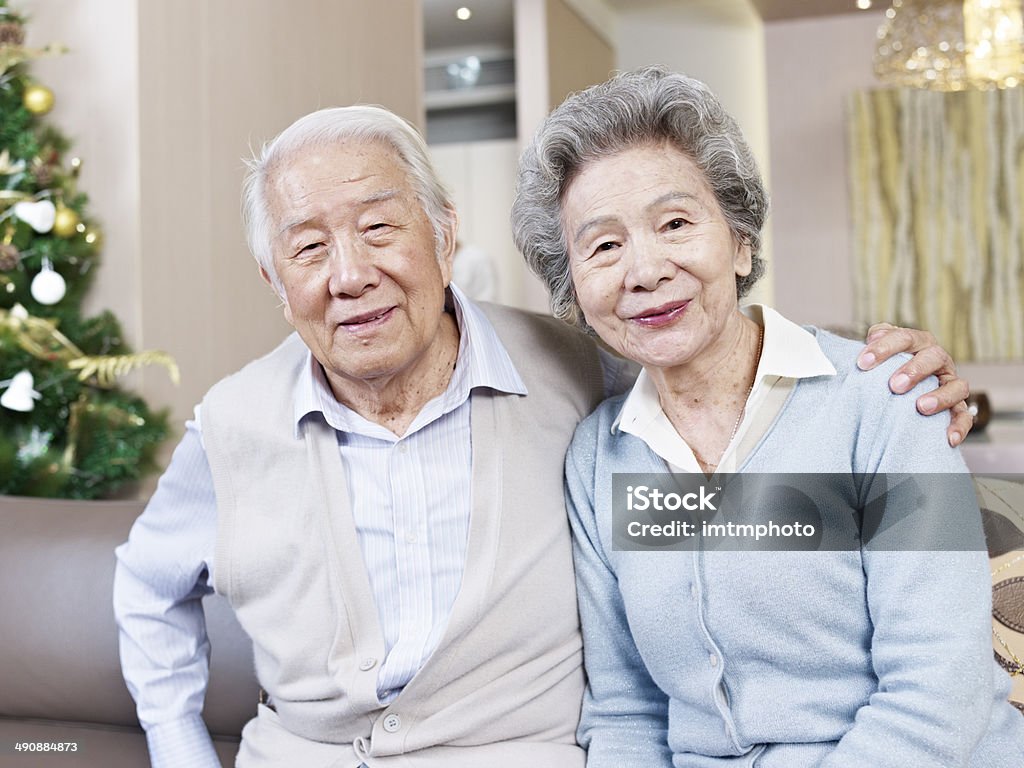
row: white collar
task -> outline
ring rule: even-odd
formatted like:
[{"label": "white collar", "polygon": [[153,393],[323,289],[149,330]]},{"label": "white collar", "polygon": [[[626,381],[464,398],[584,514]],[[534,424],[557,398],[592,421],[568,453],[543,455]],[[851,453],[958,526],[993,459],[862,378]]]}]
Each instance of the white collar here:
[{"label": "white collar", "polygon": [[[790,321],[771,308],[761,304],[753,304],[742,308],[742,312],[764,329],[762,351],[748,403],[758,401],[766,384],[770,385],[780,378],[802,379],[836,374],[836,369],[821,349],[813,332]],[[642,370],[622,406],[612,426],[612,432],[621,431],[634,435],[647,442],[655,452],[665,458],[667,454],[678,455],[677,449],[681,439],[663,411],[657,390],[652,379]]]}]

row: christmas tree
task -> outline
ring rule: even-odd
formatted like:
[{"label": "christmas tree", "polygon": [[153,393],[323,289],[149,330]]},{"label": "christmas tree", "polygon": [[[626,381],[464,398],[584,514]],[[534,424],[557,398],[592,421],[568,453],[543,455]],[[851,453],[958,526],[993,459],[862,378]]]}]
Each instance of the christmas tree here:
[{"label": "christmas tree", "polygon": [[172,360],[159,351],[133,355],[126,345],[117,319],[109,312],[86,318],[80,307],[97,267],[101,233],[87,215],[87,197],[76,188],[80,160],[68,156],[69,141],[42,119],[55,102],[52,91],[31,79],[27,63],[40,56],[62,53],[58,45],[36,50],[24,46],[24,17],[0,0],[0,494],[93,498],[107,496],[154,468],[154,452],[168,432],[166,414],[153,412],[142,399],[116,386],[118,377],[144,364],[162,363],[176,380],[177,371]]}]

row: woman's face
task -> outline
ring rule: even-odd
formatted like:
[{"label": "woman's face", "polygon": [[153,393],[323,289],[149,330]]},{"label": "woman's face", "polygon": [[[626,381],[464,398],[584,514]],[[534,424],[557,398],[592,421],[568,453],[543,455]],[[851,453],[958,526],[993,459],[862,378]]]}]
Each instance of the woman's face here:
[{"label": "woman's face", "polygon": [[735,239],[702,172],[686,154],[667,144],[650,144],[628,149],[587,163],[563,194],[561,212],[576,295],[587,321],[612,350],[647,367],[668,368],[686,364],[713,345],[730,319],[737,317],[736,276],[750,274],[751,264],[750,248]]}]

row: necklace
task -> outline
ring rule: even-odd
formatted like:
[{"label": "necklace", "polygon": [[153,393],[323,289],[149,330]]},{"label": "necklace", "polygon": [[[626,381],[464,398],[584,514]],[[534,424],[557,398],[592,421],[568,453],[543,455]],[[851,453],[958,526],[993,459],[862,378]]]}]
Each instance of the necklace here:
[{"label": "necklace", "polygon": [[711,463],[694,450],[693,452],[698,461],[713,471],[716,470],[727,449],[735,437],[742,422],[745,413],[746,405],[756,382],[756,368],[759,362],[763,346],[763,326],[759,330],[759,337],[757,351],[755,358],[755,373],[743,399],[743,404],[742,404],[725,447],[724,447],[719,455],[717,463]]}]

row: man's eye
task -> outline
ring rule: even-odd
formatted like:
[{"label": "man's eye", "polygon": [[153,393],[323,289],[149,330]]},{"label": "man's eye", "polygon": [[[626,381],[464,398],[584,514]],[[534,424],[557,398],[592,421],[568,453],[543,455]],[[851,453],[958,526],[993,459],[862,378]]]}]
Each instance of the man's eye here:
[{"label": "man's eye", "polygon": [[666,229],[672,230],[676,230],[682,228],[686,223],[685,219],[680,218],[676,218],[669,221],[666,225]]},{"label": "man's eye", "polygon": [[307,254],[315,251],[325,246],[323,242],[315,242],[306,245],[300,248],[298,252],[300,254]]},{"label": "man's eye", "polygon": [[386,223],[382,222],[378,222],[371,225],[367,227],[368,231],[378,231],[386,229],[390,227],[390,225]]}]

